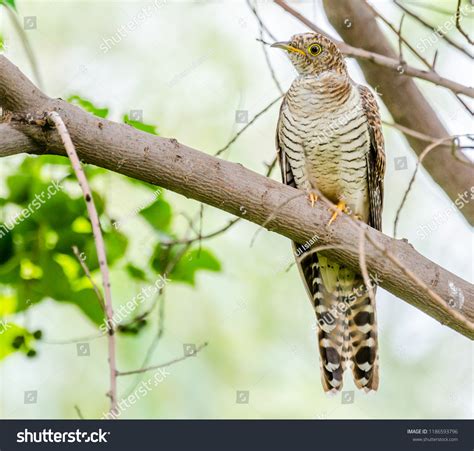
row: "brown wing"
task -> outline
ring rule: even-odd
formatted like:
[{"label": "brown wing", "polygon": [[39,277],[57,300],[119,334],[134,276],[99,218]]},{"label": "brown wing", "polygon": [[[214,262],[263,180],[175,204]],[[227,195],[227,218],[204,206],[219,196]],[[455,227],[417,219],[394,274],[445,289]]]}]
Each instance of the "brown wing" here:
[{"label": "brown wing", "polygon": [[369,212],[369,225],[378,230],[382,229],[383,190],[383,182],[385,170],[385,162],[384,141],[382,133],[382,125],[378,106],[375,98],[371,91],[365,86],[357,86],[361,95],[363,108],[369,124],[370,140],[371,144],[368,156],[368,171],[369,201],[370,205]]},{"label": "brown wing", "polygon": [[280,107],[279,117],[277,125],[276,133],[275,142],[279,164],[281,169],[282,183],[293,187],[297,188],[295,180],[289,163],[286,154],[282,148],[280,144],[279,138],[280,122],[282,114],[282,110],[285,103],[285,98],[284,98]]}]

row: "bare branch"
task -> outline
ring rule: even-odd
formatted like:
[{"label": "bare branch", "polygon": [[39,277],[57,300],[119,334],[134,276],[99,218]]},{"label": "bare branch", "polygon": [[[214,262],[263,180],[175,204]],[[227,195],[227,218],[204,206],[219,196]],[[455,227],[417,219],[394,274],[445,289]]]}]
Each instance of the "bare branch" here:
[{"label": "bare branch", "polygon": [[417,161],[416,166],[402,200],[397,210],[393,228],[394,228],[394,237],[397,238],[397,229],[400,215],[409,193],[415,180],[419,167],[423,160],[429,152],[445,142],[449,140],[451,141],[453,140],[452,136],[447,138],[443,138],[434,142],[426,147],[426,148],[420,155]]},{"label": "bare branch", "polygon": [[469,44],[473,45],[474,41],[470,39],[469,35],[463,30],[461,24],[460,19],[461,13],[460,15],[461,0],[458,0],[455,16],[456,18],[456,27],[461,34],[465,37]]},{"label": "bare branch", "polygon": [[72,250],[83,270],[86,276],[90,282],[96,294],[98,300],[105,313],[106,310],[105,305],[102,294],[99,288],[92,278],[90,271],[77,247],[78,246],[72,246]]},{"label": "bare branch", "polygon": [[238,131],[230,141],[223,147],[214,154],[216,156],[220,156],[224,152],[239,138],[241,134],[245,132],[259,117],[265,113],[276,103],[284,96],[282,94],[265,107],[256,114],[242,129]]},{"label": "bare branch", "polygon": [[[443,39],[450,45],[471,58],[472,56],[469,51],[464,48],[451,39],[449,37],[446,33],[439,33],[437,29],[432,25],[431,25],[423,19],[413,12],[409,10],[397,0],[394,0],[394,3],[403,11],[408,15],[420,23],[420,24],[429,29],[434,33],[435,33]],[[434,61],[433,64],[434,67]]]},{"label": "bare branch", "polygon": [[273,35],[268,29],[263,22],[260,16],[257,11],[256,6],[252,5],[250,0],[246,0],[248,6],[256,18],[259,25],[260,39],[258,40],[262,43],[262,47],[267,65],[271,74],[273,80],[277,88],[283,96],[284,92],[276,76],[275,71],[271,63],[267,48],[266,46],[269,45],[263,40],[263,36],[264,30],[270,38],[276,41],[276,39]]},{"label": "bare branch", "polygon": [[113,311],[110,280],[105,247],[98,214],[89,184],[83,170],[70,135],[62,118],[56,111],[46,113],[47,117],[56,128],[70,161],[83,193],[92,227],[103,284],[105,296],[105,308],[108,327],[109,327],[108,340],[110,383],[110,390],[109,394],[111,401],[110,413],[114,413],[117,407],[117,373],[115,343],[115,336],[113,328]]},{"label": "bare branch", "polygon": [[168,367],[172,365],[187,359],[190,357],[193,357],[204,348],[208,345],[205,343],[199,346],[198,346],[193,354],[185,355],[179,358],[174,359],[164,363],[156,365],[138,369],[139,370],[134,370],[122,372],[122,371],[118,372],[118,376],[125,376],[144,373],[150,371]]}]

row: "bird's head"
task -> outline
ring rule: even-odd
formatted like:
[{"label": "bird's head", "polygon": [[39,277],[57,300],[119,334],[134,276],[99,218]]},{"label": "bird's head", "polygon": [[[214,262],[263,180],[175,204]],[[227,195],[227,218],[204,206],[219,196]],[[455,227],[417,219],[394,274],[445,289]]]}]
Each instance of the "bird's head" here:
[{"label": "bird's head", "polygon": [[280,48],[286,51],[291,61],[298,72],[302,75],[317,75],[330,70],[342,73],[346,73],[346,65],[342,54],[334,42],[321,34],[320,33],[307,33],[297,34],[292,37],[290,41],[284,42],[275,42],[272,47]]}]

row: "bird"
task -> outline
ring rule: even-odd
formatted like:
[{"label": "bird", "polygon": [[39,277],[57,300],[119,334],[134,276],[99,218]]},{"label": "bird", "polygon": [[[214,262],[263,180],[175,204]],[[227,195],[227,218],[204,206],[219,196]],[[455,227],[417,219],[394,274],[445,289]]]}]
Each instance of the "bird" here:
[{"label": "bird", "polygon": [[[383,183],[385,168],[385,153],[380,114],[376,99],[370,89],[353,81],[350,77],[344,57],[335,43],[323,34],[310,32],[293,35],[289,41],[272,43],[272,47],[284,50],[298,73],[283,98],[277,123],[276,148],[283,183],[307,192],[312,205],[322,196],[334,204],[335,208],[328,225],[332,224],[340,214],[346,213],[380,231],[382,227]],[[335,394],[342,390],[344,370],[351,369],[355,386],[366,392],[376,391],[379,386],[379,364],[375,296],[371,296],[361,274],[338,262],[310,249],[303,243],[292,243],[298,266],[316,315],[322,386],[325,392]],[[373,294],[377,286],[372,286]]]}]

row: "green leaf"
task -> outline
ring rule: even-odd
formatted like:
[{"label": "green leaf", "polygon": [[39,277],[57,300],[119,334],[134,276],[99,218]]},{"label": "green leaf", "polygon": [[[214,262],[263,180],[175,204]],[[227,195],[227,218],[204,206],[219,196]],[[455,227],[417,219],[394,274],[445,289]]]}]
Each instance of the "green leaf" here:
[{"label": "green leaf", "polygon": [[21,205],[29,199],[29,196],[31,184],[31,178],[25,173],[19,173],[21,174],[12,175],[7,178],[6,183],[9,190],[9,196],[8,201]]},{"label": "green leaf", "polygon": [[172,215],[172,211],[171,207],[169,203],[162,199],[158,199],[150,205],[144,209],[140,211],[140,215],[144,217],[151,226],[158,231],[167,232],[171,223]]},{"label": "green leaf", "polygon": [[178,248],[177,246],[164,246],[160,243],[158,243],[155,248],[154,252],[151,259],[151,265],[154,270],[158,273],[163,274],[166,272],[168,263],[176,258],[177,258]]},{"label": "green leaf", "polygon": [[181,258],[170,275],[171,280],[184,282],[194,286],[195,284],[195,278],[197,271],[204,270],[217,272],[221,270],[221,264],[213,254],[209,250],[203,249],[194,249],[185,253]]},{"label": "green leaf", "polygon": [[16,9],[15,0],[0,0],[0,5],[3,4],[11,6],[15,11]]},{"label": "green leaf", "polygon": [[139,130],[152,134],[157,135],[156,126],[150,124],[146,124],[142,122],[130,119],[128,115],[126,113],[123,117],[123,122],[130,125]]},{"label": "green leaf", "polygon": [[0,322],[0,361],[9,355],[19,351],[26,354],[32,350],[31,345],[35,340],[32,334],[26,329],[15,324],[2,319]]},{"label": "green leaf", "polygon": [[0,294],[0,319],[5,316],[10,315],[16,312],[16,298],[14,295],[10,294]]},{"label": "green leaf", "polygon": [[55,260],[53,252],[43,252],[39,260],[38,265],[42,272],[42,274],[38,282],[38,288],[44,297],[51,297],[56,300],[68,300],[72,290],[70,282],[64,270],[62,265]]},{"label": "green leaf", "polygon": [[142,281],[147,281],[148,279],[145,272],[141,269],[129,263],[125,268],[129,275],[134,279]]},{"label": "green leaf", "polygon": [[[0,34],[0,52],[4,52],[6,50],[6,46],[7,46],[6,42],[2,34]],[[0,4],[1,6],[1,1]]]},{"label": "green leaf", "polygon": [[[115,262],[124,256],[128,246],[128,240],[125,235],[115,230],[112,230],[104,235],[104,239],[108,264],[111,266]],[[99,267],[95,243],[91,238],[87,243],[84,250],[87,260],[87,264],[90,270],[93,271]]]},{"label": "green leaf", "polygon": [[108,108],[99,108],[89,101],[77,95],[73,95],[68,97],[67,101],[82,108],[86,111],[91,113],[98,117],[102,118],[106,118],[108,116],[109,110]]},{"label": "green leaf", "polygon": [[0,265],[4,264],[12,258],[14,254],[13,234],[13,230],[9,231],[1,222],[0,225]]},{"label": "green leaf", "polygon": [[78,306],[87,317],[96,324],[99,325],[104,322],[105,316],[102,308],[95,292],[92,288],[87,288],[74,292],[72,292],[70,296],[70,302]]}]

